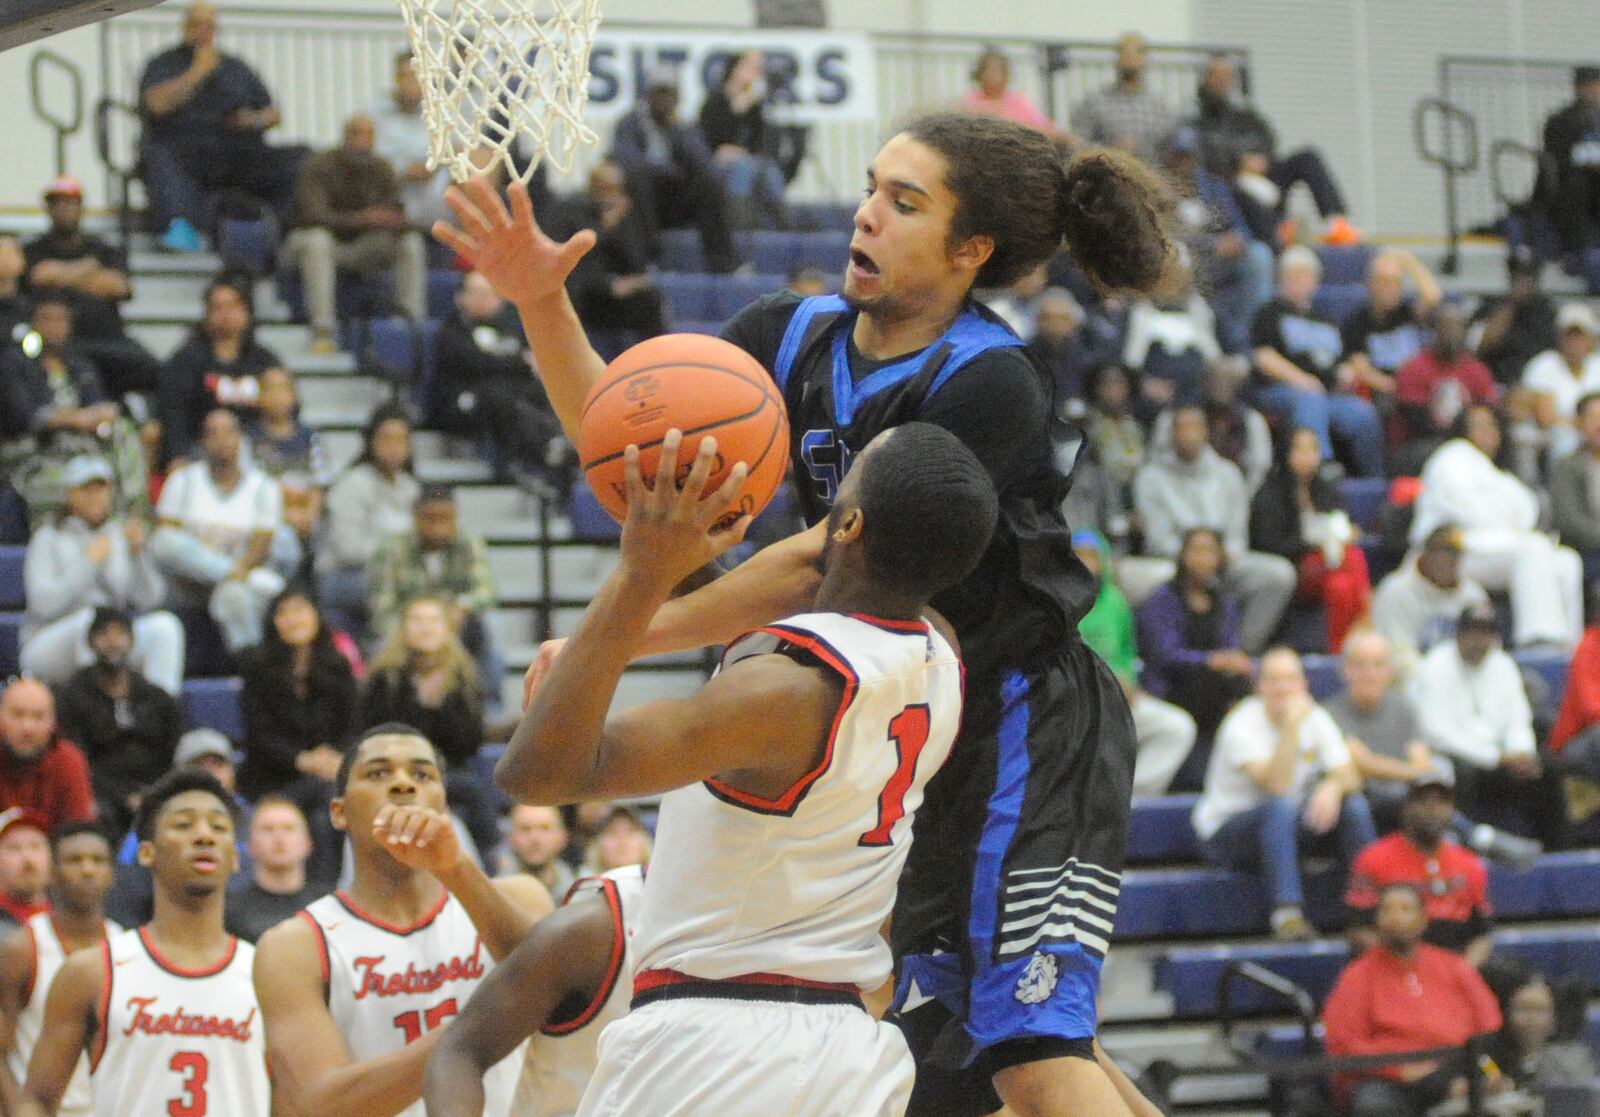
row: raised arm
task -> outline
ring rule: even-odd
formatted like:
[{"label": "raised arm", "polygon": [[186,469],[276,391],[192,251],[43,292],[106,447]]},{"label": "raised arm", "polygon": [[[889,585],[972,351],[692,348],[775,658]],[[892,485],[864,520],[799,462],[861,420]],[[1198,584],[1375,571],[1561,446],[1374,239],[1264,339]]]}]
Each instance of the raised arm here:
[{"label": "raised arm", "polygon": [[459,227],[440,221],[433,226],[434,237],[462,256],[489,281],[497,293],[517,307],[544,388],[569,440],[576,443],[583,402],[606,364],[592,348],[565,288],[566,278],[597,241],[594,230],[581,230],[560,244],[539,229],[526,187],[514,182],[508,190],[510,209],[487,179],[479,176],[446,191],[446,200],[457,217]]},{"label": "raised arm", "polygon": [[594,1015],[610,992],[624,948],[620,925],[604,892],[580,898],[544,919],[480,985],[461,1013],[444,1030],[426,1066],[424,1097],[429,1117],[482,1117],[485,1100],[482,1076],[496,1063],[510,1054],[521,1041],[552,1021],[558,1010],[573,1004],[585,1006],[573,1020]]},{"label": "raised arm", "polygon": [[18,1117],[53,1117],[78,1064],[92,1038],[94,1014],[103,989],[105,963],[102,947],[78,951],[69,958],[53,981],[46,1002],[43,1027],[30,1059],[27,1080],[13,1113]]},{"label": "raised arm", "polygon": [[346,1113],[372,1117],[394,1117],[421,1097],[424,1065],[443,1032],[435,1029],[399,1051],[356,1063],[324,1000],[324,973],[315,930],[305,918],[293,918],[268,931],[258,942],[254,964],[254,981],[263,1019],[268,1065],[275,1091],[292,1113],[315,1114]]}]

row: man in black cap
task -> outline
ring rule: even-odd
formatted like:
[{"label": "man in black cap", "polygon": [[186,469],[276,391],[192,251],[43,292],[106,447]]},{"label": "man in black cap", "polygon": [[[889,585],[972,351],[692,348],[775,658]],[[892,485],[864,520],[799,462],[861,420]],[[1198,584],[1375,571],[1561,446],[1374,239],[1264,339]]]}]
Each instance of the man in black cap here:
[{"label": "man in black cap", "polygon": [[1517,383],[1527,362],[1540,353],[1555,348],[1557,340],[1556,303],[1540,287],[1542,262],[1529,245],[1519,245],[1512,249],[1507,259],[1508,287],[1505,294],[1484,303],[1474,314],[1474,322],[1481,330],[1476,346],[1477,354],[1489,367],[1498,383],[1509,386]]},{"label": "man in black cap", "polygon": [[1551,206],[1563,252],[1571,254],[1580,253],[1594,242],[1600,229],[1600,66],[1587,65],[1576,67],[1573,72],[1574,100],[1547,119],[1544,130],[1544,150],[1554,163]]}]

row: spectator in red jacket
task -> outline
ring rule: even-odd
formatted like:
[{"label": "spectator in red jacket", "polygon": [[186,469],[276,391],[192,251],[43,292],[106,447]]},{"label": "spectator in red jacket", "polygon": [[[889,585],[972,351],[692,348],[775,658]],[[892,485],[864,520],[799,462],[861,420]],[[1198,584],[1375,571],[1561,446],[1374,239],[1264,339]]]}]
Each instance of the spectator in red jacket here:
[{"label": "spectator in red jacket", "polygon": [[1591,607],[1590,623],[1577,646],[1569,667],[1562,705],[1549,737],[1548,764],[1562,774],[1569,820],[1573,828],[1571,836],[1575,844],[1587,844],[1600,838],[1600,595]]},{"label": "spectator in red jacket", "polygon": [[1369,845],[1353,862],[1345,903],[1349,912],[1352,947],[1358,951],[1370,948],[1378,937],[1374,926],[1380,895],[1389,884],[1411,884],[1423,896],[1427,925],[1425,942],[1461,954],[1475,967],[1481,966],[1491,952],[1492,911],[1488,896],[1488,875],[1484,860],[1449,837],[1456,815],[1453,768],[1441,757],[1412,782],[1401,808],[1401,829]]},{"label": "spectator in red jacket", "polygon": [[0,696],[0,809],[18,807],[36,814],[50,830],[64,822],[93,819],[95,812],[87,761],[80,749],[58,736],[53,697],[47,687],[35,679],[24,678],[11,683]]},{"label": "spectator in red jacket", "polygon": [[29,812],[13,807],[0,813],[0,937],[19,926],[33,915],[49,910],[47,890],[51,875],[51,859],[46,829],[42,820]]},{"label": "spectator in red jacket", "polygon": [[1459,415],[1469,403],[1495,404],[1499,389],[1489,368],[1466,346],[1470,320],[1463,307],[1444,301],[1431,314],[1431,337],[1428,345],[1401,366],[1396,377],[1395,400],[1406,430],[1406,443],[1396,464],[1401,473],[1417,474],[1429,454],[1451,436]]},{"label": "spectator in red jacket", "polygon": [[[1497,1031],[1503,1022],[1495,997],[1477,971],[1458,954],[1422,942],[1427,923],[1421,894],[1411,884],[1392,884],[1384,888],[1378,902],[1375,923],[1377,943],[1345,967],[1323,1009],[1326,1049],[1333,1056],[1395,1054],[1466,1044],[1470,1039]],[[1464,1057],[1397,1065],[1372,1071],[1335,1076],[1335,1090],[1350,1117],[1421,1117],[1432,1106],[1448,1097],[1464,1096],[1469,1068]]]}]

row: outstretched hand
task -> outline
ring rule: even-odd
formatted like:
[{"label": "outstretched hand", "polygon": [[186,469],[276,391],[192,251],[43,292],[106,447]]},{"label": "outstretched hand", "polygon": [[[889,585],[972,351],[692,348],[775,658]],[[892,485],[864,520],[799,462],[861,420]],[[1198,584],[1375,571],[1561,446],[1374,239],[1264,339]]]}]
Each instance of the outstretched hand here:
[{"label": "outstretched hand", "polygon": [[748,474],[746,462],[735,463],[722,485],[708,493],[709,477],[718,458],[716,438],[705,436],[681,486],[676,482],[682,433],[674,428],[663,438],[654,483],[648,486],[643,478],[638,445],[629,445],[625,452],[625,489],[628,509],[620,540],[621,559],[631,577],[647,579],[668,591],[742,540],[753,518],[730,513]]},{"label": "outstretched hand", "polygon": [[507,192],[510,209],[487,177],[480,175],[448,188],[444,197],[460,225],[438,220],[431,229],[435,238],[470,262],[473,268],[485,277],[498,295],[520,308],[560,293],[570,272],[597,241],[593,230],[583,229],[564,242],[558,242],[539,229],[525,185],[513,181]]}]

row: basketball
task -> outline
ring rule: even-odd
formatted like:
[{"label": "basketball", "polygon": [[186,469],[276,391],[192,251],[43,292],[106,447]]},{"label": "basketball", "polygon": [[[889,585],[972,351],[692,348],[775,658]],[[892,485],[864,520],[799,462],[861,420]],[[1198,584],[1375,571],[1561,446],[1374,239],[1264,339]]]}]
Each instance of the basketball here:
[{"label": "basketball", "polygon": [[750,471],[732,513],[755,516],[768,504],[784,477],[789,447],[788,424],[784,402],[767,372],[752,356],[730,343],[707,334],[665,334],[633,346],[612,361],[586,397],[577,447],[587,481],[598,502],[619,522],[626,516],[624,450],[633,443],[641,450],[641,474],[648,481],[655,476],[661,440],[674,427],[684,434],[679,456],[679,479],[686,477],[703,436],[717,439],[718,453],[706,492],[724,483],[734,463],[745,461]]}]

